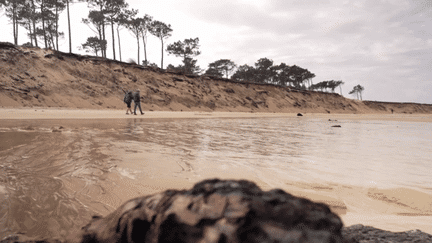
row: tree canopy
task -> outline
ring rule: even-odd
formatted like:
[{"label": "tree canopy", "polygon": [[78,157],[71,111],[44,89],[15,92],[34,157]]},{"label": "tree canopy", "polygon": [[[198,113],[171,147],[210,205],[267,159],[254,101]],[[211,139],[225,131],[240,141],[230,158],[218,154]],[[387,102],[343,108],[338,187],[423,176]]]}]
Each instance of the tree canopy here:
[{"label": "tree canopy", "polygon": [[348,93],[350,94],[354,94],[358,97],[356,98],[362,100],[362,92],[364,91],[364,87],[359,84],[355,86],[354,86],[352,90]]},{"label": "tree canopy", "polygon": [[184,73],[195,74],[200,72],[200,68],[196,64],[197,61],[192,58],[201,54],[199,50],[199,39],[198,37],[194,39],[190,38],[183,41],[178,41],[171,44],[167,46],[167,50],[169,54],[177,56],[182,58],[183,65],[179,65],[177,68],[172,65],[170,65],[170,69],[178,70]]},{"label": "tree canopy", "polygon": [[141,20],[141,36],[143,41],[144,57],[144,65],[150,64],[149,63],[147,59],[147,39],[148,33],[149,33],[152,26],[153,18],[153,17],[147,14],[145,14],[143,18],[139,19]]},{"label": "tree canopy", "polygon": [[198,37],[194,39],[190,38],[183,41],[178,41],[171,44],[167,46],[167,49],[168,53],[174,55],[178,57],[182,57],[184,59],[188,57],[191,57],[200,55],[201,53],[199,50],[199,39]]},{"label": "tree canopy", "polygon": [[312,90],[319,90],[323,91],[329,89],[332,91],[330,92],[334,92],[335,88],[345,83],[340,80],[338,81],[331,80],[329,81],[323,81],[316,84],[314,84],[309,87],[311,91]]},{"label": "tree canopy", "polygon": [[244,65],[239,66],[236,72],[232,75],[232,79],[239,81],[247,82],[260,83],[269,83],[284,86],[290,86],[295,87],[299,89],[306,89],[306,86],[311,80],[316,75],[305,69],[295,65],[291,66],[282,63],[279,65],[274,65],[272,60],[265,58],[261,58],[256,62],[254,66]]},{"label": "tree canopy", "polygon": [[106,40],[100,40],[99,37],[95,36],[96,37],[88,37],[86,42],[83,45],[82,43],[82,48],[88,52],[93,52],[97,57],[98,55],[98,53],[105,49],[107,44]]},{"label": "tree canopy", "polygon": [[160,21],[156,21],[158,20],[152,22],[151,27],[149,30],[151,34],[159,38],[161,42],[161,67],[163,70],[163,63],[164,45],[164,40],[169,37],[171,36],[172,29],[170,24],[166,24]]},{"label": "tree canopy", "polygon": [[228,78],[229,76],[233,71],[236,67],[236,64],[232,61],[228,59],[222,59],[218,60],[209,64],[205,74],[210,76],[219,77],[223,77],[225,74],[225,78]]}]

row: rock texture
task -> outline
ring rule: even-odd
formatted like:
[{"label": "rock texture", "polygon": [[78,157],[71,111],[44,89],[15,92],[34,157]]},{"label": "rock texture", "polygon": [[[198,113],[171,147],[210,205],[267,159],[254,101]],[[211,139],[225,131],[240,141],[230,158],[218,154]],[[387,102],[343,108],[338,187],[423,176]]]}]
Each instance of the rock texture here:
[{"label": "rock texture", "polygon": [[253,183],[248,181],[223,181],[215,179],[203,181],[195,185],[191,190],[185,191],[168,190],[163,193],[134,199],[127,202],[111,214],[104,218],[96,217],[83,229],[82,235],[78,238],[78,242],[344,242],[341,233],[342,223],[339,217],[330,211],[326,205],[293,196],[281,190],[263,191]]},{"label": "rock texture", "polygon": [[348,241],[348,238],[351,242],[368,243],[398,243],[407,242],[428,243],[432,242],[432,235],[423,232],[419,230],[415,230],[402,232],[392,232],[379,229],[369,226],[360,225],[355,225],[348,227],[342,229],[342,234]]}]

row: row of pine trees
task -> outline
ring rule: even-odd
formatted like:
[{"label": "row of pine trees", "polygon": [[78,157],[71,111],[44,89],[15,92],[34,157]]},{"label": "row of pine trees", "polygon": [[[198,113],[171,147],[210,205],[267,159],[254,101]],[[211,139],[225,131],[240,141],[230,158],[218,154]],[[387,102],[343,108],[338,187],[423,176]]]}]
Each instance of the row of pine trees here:
[{"label": "row of pine trees", "polygon": [[[290,66],[284,63],[276,65],[269,58],[261,58],[252,66],[246,64],[238,66],[229,59],[221,59],[209,64],[207,70],[202,70],[197,64],[196,57],[201,54],[199,50],[199,38],[187,39],[169,44],[165,50],[166,39],[170,37],[173,31],[170,25],[154,19],[149,15],[139,16],[136,9],[130,9],[128,4],[123,0],[86,0],[89,10],[88,17],[82,20],[96,35],[88,37],[86,42],[81,44],[80,48],[88,52],[107,58],[107,38],[111,38],[113,59],[122,61],[120,29],[126,29],[132,33],[136,40],[137,50],[137,63],[147,66],[158,66],[148,61],[147,56],[147,36],[152,35],[161,40],[161,59],[160,68],[164,67],[163,61],[164,51],[182,58],[182,64],[175,66],[168,64],[167,69],[189,74],[202,74],[217,77],[224,77],[243,82],[266,83],[283,86],[290,86],[299,89],[317,90],[334,92],[335,88],[339,87],[342,95],[341,85],[345,82],[330,80],[313,84],[312,79],[316,76],[312,72],[296,65]],[[72,39],[70,17],[70,4],[77,3],[72,0],[0,0],[0,8],[4,9],[7,16],[12,22],[14,44],[18,45],[19,26],[23,26],[30,41],[24,45],[40,47],[41,43],[45,48],[59,50],[59,38],[64,38],[64,33],[59,31],[59,15],[66,10],[68,20],[69,52],[72,52]],[[360,94],[365,89],[357,87],[351,94]],[[141,45],[143,52],[143,59],[141,63]],[[116,49],[116,37],[117,41],[118,53]]]}]

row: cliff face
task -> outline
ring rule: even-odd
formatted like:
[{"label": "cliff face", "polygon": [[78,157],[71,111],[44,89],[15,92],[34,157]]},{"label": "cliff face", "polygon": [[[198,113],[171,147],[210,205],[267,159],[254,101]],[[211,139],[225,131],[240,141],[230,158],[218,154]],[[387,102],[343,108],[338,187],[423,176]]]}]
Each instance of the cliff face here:
[{"label": "cliff face", "polygon": [[145,67],[138,65],[115,61],[98,57],[69,54],[43,49],[18,47],[4,43],[0,43],[0,107],[55,107],[105,109],[122,109],[126,107],[123,101],[123,90],[141,89],[143,110],[166,111],[227,111],[250,112],[273,112],[356,113],[432,113],[432,105],[405,103],[363,102],[344,98],[338,94],[308,91],[304,91],[264,84],[237,83],[227,79],[218,79],[201,76],[188,76]]}]

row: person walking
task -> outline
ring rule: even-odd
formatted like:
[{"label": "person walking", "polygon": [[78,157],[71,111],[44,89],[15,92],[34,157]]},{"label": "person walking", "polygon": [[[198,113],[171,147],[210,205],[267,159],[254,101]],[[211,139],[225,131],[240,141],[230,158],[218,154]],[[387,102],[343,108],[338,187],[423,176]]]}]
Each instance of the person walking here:
[{"label": "person walking", "polygon": [[134,114],[133,113],[131,109],[131,105],[133,98],[133,96],[132,91],[126,91],[125,94],[124,98],[124,102],[125,102],[127,106],[126,115],[128,115],[130,110],[130,114]]},{"label": "person walking", "polygon": [[144,115],[144,112],[143,114],[140,102],[140,90],[138,89],[133,95],[133,99],[135,104],[134,107],[134,115],[138,115],[135,113],[138,106],[141,113],[141,115]]}]

